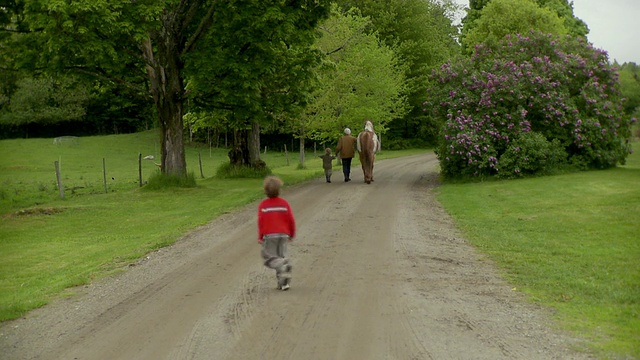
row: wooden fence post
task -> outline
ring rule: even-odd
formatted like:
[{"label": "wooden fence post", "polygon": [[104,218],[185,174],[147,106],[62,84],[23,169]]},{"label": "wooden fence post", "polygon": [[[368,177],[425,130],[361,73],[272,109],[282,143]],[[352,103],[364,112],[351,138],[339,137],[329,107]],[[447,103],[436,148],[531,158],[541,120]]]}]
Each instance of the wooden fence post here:
[{"label": "wooden fence post", "polygon": [[139,187],[142,187],[142,155],[143,154],[139,153]]},{"label": "wooden fence post", "polygon": [[288,167],[290,163],[289,162],[289,158],[286,143],[284,146],[285,155],[287,164]]},{"label": "wooden fence post", "polygon": [[106,168],[106,161],[104,157],[103,160],[103,178],[104,190],[106,194],[107,192],[107,185]]},{"label": "wooden fence post", "polygon": [[60,197],[62,199],[64,199],[64,188],[61,181],[61,177],[59,163],[60,162],[56,161],[54,162],[56,174]]},{"label": "wooden fence post", "polygon": [[201,178],[204,178],[202,163],[201,157],[201,153],[199,152],[198,152],[199,163],[200,173],[201,174]]}]

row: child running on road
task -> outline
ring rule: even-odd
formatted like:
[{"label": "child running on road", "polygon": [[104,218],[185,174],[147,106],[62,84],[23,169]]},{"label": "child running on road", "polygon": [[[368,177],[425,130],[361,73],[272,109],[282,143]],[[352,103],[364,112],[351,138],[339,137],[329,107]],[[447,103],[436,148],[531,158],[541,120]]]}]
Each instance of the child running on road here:
[{"label": "child running on road", "polygon": [[258,207],[258,241],[262,246],[261,255],[264,260],[264,265],[276,271],[277,284],[277,288],[284,291],[290,288],[291,273],[292,267],[287,257],[287,244],[293,240],[296,231],[295,220],[290,204],[284,199],[280,197],[280,190],[283,184],[282,180],[274,176],[267,176],[264,181],[264,191],[267,198],[262,201]]}]

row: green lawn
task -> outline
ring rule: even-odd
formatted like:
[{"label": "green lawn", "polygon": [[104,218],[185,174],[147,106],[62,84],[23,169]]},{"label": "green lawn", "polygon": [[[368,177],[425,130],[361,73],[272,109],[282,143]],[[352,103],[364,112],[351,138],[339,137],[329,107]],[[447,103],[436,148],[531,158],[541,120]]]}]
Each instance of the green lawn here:
[{"label": "green lawn", "polygon": [[634,153],[625,166],[613,169],[530,179],[468,184],[449,184],[439,188],[439,199],[472,243],[496,262],[506,276],[519,290],[528,294],[531,300],[554,308],[561,326],[591,340],[593,348],[605,358],[640,358],[640,156]]}]

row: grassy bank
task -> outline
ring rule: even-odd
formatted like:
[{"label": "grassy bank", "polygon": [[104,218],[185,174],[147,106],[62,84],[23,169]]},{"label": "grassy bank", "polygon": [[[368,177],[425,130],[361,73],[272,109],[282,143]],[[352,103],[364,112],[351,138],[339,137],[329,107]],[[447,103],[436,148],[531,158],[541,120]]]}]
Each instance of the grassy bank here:
[{"label": "grassy bank", "polygon": [[531,300],[553,308],[561,326],[590,340],[594,349],[605,358],[640,358],[640,153],[630,156],[627,165],[613,169],[532,179],[443,186],[439,190],[439,199],[472,243],[493,259],[519,291],[526,292]]}]

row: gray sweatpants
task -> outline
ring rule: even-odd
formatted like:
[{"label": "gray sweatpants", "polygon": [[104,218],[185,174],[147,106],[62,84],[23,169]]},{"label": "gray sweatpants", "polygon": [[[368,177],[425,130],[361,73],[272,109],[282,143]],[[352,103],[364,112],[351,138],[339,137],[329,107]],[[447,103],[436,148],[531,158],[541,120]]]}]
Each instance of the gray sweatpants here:
[{"label": "gray sweatpants", "polygon": [[276,277],[278,282],[278,286],[281,286],[289,282],[291,275],[291,266],[288,259],[286,258],[287,252],[287,244],[289,240],[289,236],[286,234],[270,234],[263,237],[264,241],[262,246],[261,255],[264,260],[264,265],[276,271]]}]

